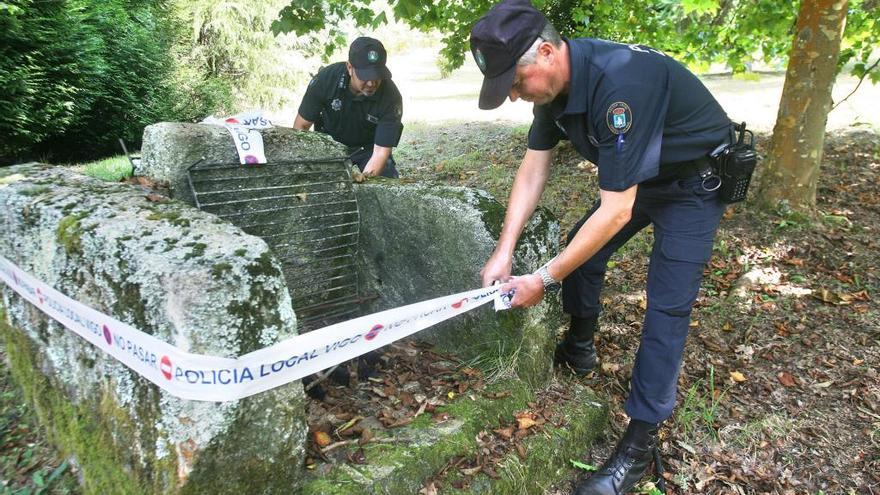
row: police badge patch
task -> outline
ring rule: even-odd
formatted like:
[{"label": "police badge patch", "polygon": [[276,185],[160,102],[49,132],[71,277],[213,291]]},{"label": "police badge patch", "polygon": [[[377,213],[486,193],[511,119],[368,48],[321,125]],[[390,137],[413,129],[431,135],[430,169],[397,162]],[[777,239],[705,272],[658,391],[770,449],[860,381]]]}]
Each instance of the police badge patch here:
[{"label": "police badge patch", "polygon": [[613,134],[622,134],[628,132],[632,124],[632,111],[627,103],[619,101],[611,104],[606,113],[606,122],[609,129]]},{"label": "police badge patch", "polygon": [[378,53],[374,50],[370,50],[368,53],[367,57],[369,62],[374,63],[378,61],[379,57]]},{"label": "police badge patch", "polygon": [[485,73],[487,66],[485,58],[482,52],[477,48],[474,52],[475,61],[481,71],[481,72]]},{"label": "police badge patch", "polygon": [[331,101],[331,105],[332,110],[337,111],[339,111],[342,107],[342,103],[340,99],[336,98]]}]

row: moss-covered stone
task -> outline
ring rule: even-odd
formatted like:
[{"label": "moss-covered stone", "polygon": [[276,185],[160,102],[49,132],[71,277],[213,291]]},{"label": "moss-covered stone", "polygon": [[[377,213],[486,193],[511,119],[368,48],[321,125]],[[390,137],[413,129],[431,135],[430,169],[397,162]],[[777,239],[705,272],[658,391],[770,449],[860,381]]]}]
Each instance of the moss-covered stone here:
[{"label": "moss-covered stone", "polygon": [[[9,361],[11,374],[16,383],[20,386],[26,399],[34,408],[40,422],[46,429],[50,438],[66,457],[74,457],[82,475],[84,494],[140,494],[150,492],[142,488],[142,482],[124,464],[118,461],[122,453],[116,442],[125,438],[116,438],[110,433],[117,428],[109,428],[102,418],[109,416],[119,419],[125,417],[107,394],[91,403],[79,404],[74,403],[44,375],[39,372],[41,365],[38,352],[20,330],[16,330],[7,324],[5,312],[0,305],[0,328]],[[164,465],[165,470],[170,468],[172,477],[177,466]],[[93,403],[100,404],[100,414],[96,414]],[[137,429],[130,428],[129,433]]]},{"label": "moss-covered stone", "polygon": [[[360,248],[364,261],[362,279],[366,292],[379,295],[368,311],[376,311],[475,288],[480,284],[479,271],[494,249],[504,216],[504,207],[485,192],[473,189],[370,181],[356,188],[361,217]],[[539,388],[551,374],[553,344],[561,315],[558,298],[549,298],[542,304],[530,309],[495,313],[488,307],[476,310],[421,332],[420,337],[466,360],[476,361],[493,376],[517,377]],[[559,225],[547,211],[540,209],[526,227],[514,257],[514,274],[531,273],[558,252]]]},{"label": "moss-covered stone", "polygon": [[81,254],[81,236],[82,230],[80,226],[80,220],[86,216],[85,212],[72,215],[68,215],[62,218],[58,224],[56,238],[58,242],[65,250],[70,255]]},{"label": "moss-covered stone", "polygon": [[[98,182],[61,168],[11,167],[21,177],[0,188],[0,255],[66,295],[116,319],[192,353],[233,358],[296,334],[296,321],[280,267],[262,240],[242,233],[239,229],[177,201],[156,205],[145,198],[141,189],[129,185]],[[271,494],[278,486],[296,487],[300,482],[305,435],[304,396],[300,383],[291,383],[243,400],[214,403],[180,400],[165,392],[49,318],[1,283],[0,292],[12,329],[3,331],[17,351],[8,354],[29,357],[15,365],[18,377],[40,409],[56,434],[53,439],[65,453],[90,466],[82,471],[88,493],[228,493],[223,486]],[[42,181],[51,191],[36,196],[25,193]],[[244,249],[246,257],[232,253]],[[99,329],[101,322],[88,322]]]},{"label": "moss-covered stone", "polygon": [[[198,162],[199,167],[225,166],[240,163],[232,138],[225,127],[217,125],[165,122],[147,126],[144,131],[141,162],[134,174],[169,182],[173,198],[195,205],[188,181],[188,169]],[[283,127],[274,127],[260,131],[263,141],[265,154],[269,162],[299,162],[320,159],[338,160],[347,158],[346,148],[322,133],[305,132]]]}]

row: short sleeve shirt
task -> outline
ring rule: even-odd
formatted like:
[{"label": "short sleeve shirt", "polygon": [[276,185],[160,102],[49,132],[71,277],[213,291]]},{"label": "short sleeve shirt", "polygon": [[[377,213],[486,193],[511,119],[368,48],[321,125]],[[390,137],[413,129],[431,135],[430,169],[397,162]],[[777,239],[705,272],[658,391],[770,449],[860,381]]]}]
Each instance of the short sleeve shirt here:
[{"label": "short sleeve shirt", "polygon": [[567,40],[571,65],[571,79],[568,93],[545,105],[535,105],[533,121],[529,133],[529,148],[537,150],[551,149],[562,139],[569,139],[582,156],[598,165],[599,172],[599,187],[604,190],[621,191],[657,176],[662,166],[691,160],[707,155],[728,138],[730,121],[722,108],[697,77],[673,59],[658,51],[641,45],[627,45],[592,39]]},{"label": "short sleeve shirt", "polygon": [[328,134],[335,140],[350,147],[371,147],[375,144],[384,147],[395,147],[399,142],[403,128],[401,121],[402,115],[402,98],[395,84],[390,80],[384,80],[377,91],[371,96],[356,96],[349,90],[350,78],[344,61],[321,68],[309,84],[298,111],[299,115],[305,119],[315,123],[316,130]]}]

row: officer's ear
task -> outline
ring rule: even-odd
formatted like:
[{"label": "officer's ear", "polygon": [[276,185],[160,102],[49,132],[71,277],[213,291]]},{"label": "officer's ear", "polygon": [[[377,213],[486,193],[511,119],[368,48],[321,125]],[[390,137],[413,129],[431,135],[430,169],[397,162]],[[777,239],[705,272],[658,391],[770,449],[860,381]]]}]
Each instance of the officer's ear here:
[{"label": "officer's ear", "polygon": [[354,75],[353,74],[353,67],[351,63],[350,62],[346,62],[347,71],[350,76]]},{"label": "officer's ear", "polygon": [[547,62],[552,64],[555,60],[556,51],[556,47],[551,43],[547,41],[542,41],[539,45],[537,51],[538,56],[543,59]]}]

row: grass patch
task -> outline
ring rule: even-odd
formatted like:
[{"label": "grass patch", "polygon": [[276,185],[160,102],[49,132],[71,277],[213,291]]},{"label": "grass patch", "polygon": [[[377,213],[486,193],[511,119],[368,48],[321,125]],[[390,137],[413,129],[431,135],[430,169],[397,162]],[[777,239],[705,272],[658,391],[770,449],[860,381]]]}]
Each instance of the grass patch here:
[{"label": "grass patch", "polygon": [[762,78],[760,74],[756,72],[742,72],[733,74],[733,79],[736,80],[752,82],[759,82]]},{"label": "grass patch", "polygon": [[82,165],[80,171],[85,175],[109,182],[117,182],[125,178],[132,176],[133,171],[131,164],[125,155],[119,155]]},{"label": "grass patch", "polygon": [[719,391],[714,386],[714,367],[710,367],[708,380],[704,383],[702,379],[690,387],[683,402],[679,407],[676,413],[676,420],[683,430],[685,438],[692,443],[702,440],[707,434],[714,440],[718,440],[718,431],[716,424],[718,408],[727,392],[726,390]]},{"label": "grass patch", "polygon": [[728,425],[722,431],[722,435],[726,441],[743,448],[751,446],[755,448],[764,440],[771,442],[780,439],[785,439],[797,429],[798,425],[796,421],[784,414],[769,414],[760,418],[742,425]]}]

